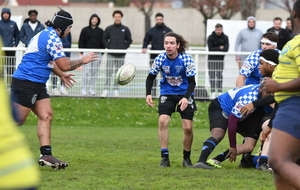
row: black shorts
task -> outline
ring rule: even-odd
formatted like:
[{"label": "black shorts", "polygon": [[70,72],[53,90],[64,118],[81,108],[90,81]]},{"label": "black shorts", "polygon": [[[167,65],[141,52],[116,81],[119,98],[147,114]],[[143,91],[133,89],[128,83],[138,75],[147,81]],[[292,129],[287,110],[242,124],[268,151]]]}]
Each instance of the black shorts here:
[{"label": "black shorts", "polygon": [[194,98],[194,96],[190,96],[188,100],[188,104],[187,108],[183,111],[180,110],[180,106],[178,104],[180,100],[185,96],[183,95],[162,95],[159,97],[159,101],[158,110],[159,115],[165,114],[171,116],[174,111],[175,113],[175,111],[180,113],[182,119],[194,120],[193,119],[194,113],[197,109],[196,108],[196,104]]},{"label": "black shorts", "polygon": [[[258,139],[261,131],[261,122],[265,115],[263,110],[262,108],[258,108],[244,120],[238,122],[238,125],[237,132],[244,135],[246,137],[250,137],[256,140]],[[214,128],[220,128],[226,131],[228,126],[228,118],[229,116],[223,111],[217,98],[213,100],[209,106],[209,110],[210,130]]]},{"label": "black shorts", "polygon": [[49,98],[49,95],[47,91],[46,85],[42,83],[38,83],[26,80],[21,80],[14,78],[12,78],[11,91],[11,97],[12,101],[21,105],[29,108],[33,108],[35,105],[36,101],[47,98]]}]

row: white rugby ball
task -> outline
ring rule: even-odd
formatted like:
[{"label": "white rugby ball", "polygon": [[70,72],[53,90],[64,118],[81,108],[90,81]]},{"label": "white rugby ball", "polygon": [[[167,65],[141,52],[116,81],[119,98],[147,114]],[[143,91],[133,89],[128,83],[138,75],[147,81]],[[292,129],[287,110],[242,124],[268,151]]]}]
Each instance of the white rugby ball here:
[{"label": "white rugby ball", "polygon": [[120,85],[125,85],[131,82],[135,76],[136,74],[136,69],[135,65],[128,63],[126,64],[125,64],[121,67],[118,69],[116,76],[116,82]]}]

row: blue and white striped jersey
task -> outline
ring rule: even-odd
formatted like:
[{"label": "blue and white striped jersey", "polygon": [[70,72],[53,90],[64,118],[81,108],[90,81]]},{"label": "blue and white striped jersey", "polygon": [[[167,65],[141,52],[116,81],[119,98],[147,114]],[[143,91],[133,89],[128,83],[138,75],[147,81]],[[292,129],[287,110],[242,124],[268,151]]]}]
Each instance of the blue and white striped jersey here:
[{"label": "blue and white striped jersey", "polygon": [[258,99],[259,95],[258,91],[260,86],[260,84],[255,84],[253,85],[249,85],[229,90],[229,91],[219,96],[218,99],[220,105],[223,110],[227,115],[228,117],[231,113],[232,114],[239,118],[242,118],[242,114],[240,113],[240,109],[247,104],[252,102]]},{"label": "blue and white striped jersey", "polygon": [[53,64],[52,61],[60,58],[65,57],[61,40],[58,36],[54,28],[48,27],[33,37],[30,42],[23,57],[21,62],[12,77],[22,80],[28,80],[33,82],[42,83],[46,83],[53,68]]},{"label": "blue and white striped jersey", "polygon": [[156,57],[151,68],[150,69],[150,74],[155,75],[157,75],[161,70],[163,78],[160,82],[160,95],[185,95],[187,89],[189,84],[188,81],[187,77],[191,77],[196,75],[196,70],[194,62],[192,58],[189,54],[185,53],[179,53],[177,57],[176,58],[172,60],[168,58],[166,52],[163,52]]}]

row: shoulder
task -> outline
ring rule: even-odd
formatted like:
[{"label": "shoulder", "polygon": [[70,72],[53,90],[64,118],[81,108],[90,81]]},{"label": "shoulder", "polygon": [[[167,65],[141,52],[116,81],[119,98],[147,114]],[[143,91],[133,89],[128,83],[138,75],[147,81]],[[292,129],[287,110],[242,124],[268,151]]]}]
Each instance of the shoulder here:
[{"label": "shoulder", "polygon": [[184,61],[184,62],[188,62],[192,61],[192,58],[190,54],[186,53],[179,53],[179,54],[178,58]]}]

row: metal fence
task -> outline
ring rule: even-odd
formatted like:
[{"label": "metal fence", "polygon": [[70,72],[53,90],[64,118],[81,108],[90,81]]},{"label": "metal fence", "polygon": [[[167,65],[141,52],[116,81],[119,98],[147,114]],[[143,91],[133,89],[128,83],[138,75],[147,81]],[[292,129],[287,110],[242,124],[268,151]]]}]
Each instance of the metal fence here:
[{"label": "metal fence", "polygon": [[[83,93],[83,78],[90,74],[84,74],[84,68],[81,67],[76,70],[70,72],[76,75],[73,77],[76,81],[74,87],[66,89],[61,88],[61,83],[59,77],[53,86],[53,77],[50,77],[47,83],[48,92],[52,96],[85,97],[100,97],[104,90],[108,90],[107,97],[132,98],[145,98],[145,81],[149,72],[150,62],[150,53],[159,53],[160,51],[149,51],[146,53],[141,53],[141,49],[115,50],[79,49],[72,48],[64,50],[72,53],[70,59],[75,60],[80,58],[80,52],[102,52],[103,54],[100,65],[92,69],[95,71],[94,76],[95,77],[89,78],[87,85],[85,85],[86,90],[86,94]],[[197,85],[195,92],[195,99],[205,100],[210,99],[217,95],[235,87],[235,82],[239,71],[237,62],[235,60],[235,55],[246,55],[251,52],[229,52],[225,53],[221,52],[211,52],[195,50],[188,51],[186,52],[191,54],[196,65],[197,71],[196,79]],[[111,60],[107,57],[107,53],[114,53],[126,53],[124,63],[131,63],[135,65],[137,69],[136,75],[132,82],[123,86],[118,84],[117,88],[114,87],[115,75],[118,68],[109,68],[107,64],[111,61],[122,61],[120,60]],[[15,58],[18,65],[26,48],[11,48],[3,47],[2,50],[17,50],[16,57],[4,57],[4,77],[9,91],[11,76],[14,69],[8,64]],[[213,69],[208,69],[207,54],[220,55],[225,55],[224,62],[217,61],[218,64],[225,64],[223,69],[216,67]],[[154,97],[159,97],[159,81],[162,79],[160,73],[157,77],[158,83],[153,87],[157,89]],[[95,79],[95,85],[91,85],[89,82]],[[110,85],[106,86],[107,80],[110,80]],[[215,94],[212,88],[215,83]],[[111,75],[107,76],[106,72],[112,73]],[[90,89],[91,89],[95,92],[91,93]],[[117,89],[118,94],[114,93]],[[108,69],[114,69],[110,72]],[[56,89],[54,88],[56,83]]]}]

